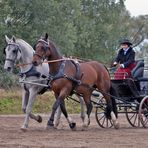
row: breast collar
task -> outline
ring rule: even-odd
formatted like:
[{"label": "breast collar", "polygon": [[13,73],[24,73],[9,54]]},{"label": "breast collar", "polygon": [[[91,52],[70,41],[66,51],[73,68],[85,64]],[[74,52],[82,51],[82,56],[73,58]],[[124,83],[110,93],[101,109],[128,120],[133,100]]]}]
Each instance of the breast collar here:
[{"label": "breast collar", "polygon": [[65,64],[66,66],[66,60],[62,61],[62,62],[59,69],[57,73],[55,74],[50,73],[50,77],[52,77],[52,80],[58,79],[64,77],[65,73],[64,75]]},{"label": "breast collar", "polygon": [[41,73],[37,71],[35,66],[33,66],[29,69],[31,70],[27,70],[29,71],[23,73],[21,72],[19,73],[20,77],[28,77],[33,76],[40,77]]}]

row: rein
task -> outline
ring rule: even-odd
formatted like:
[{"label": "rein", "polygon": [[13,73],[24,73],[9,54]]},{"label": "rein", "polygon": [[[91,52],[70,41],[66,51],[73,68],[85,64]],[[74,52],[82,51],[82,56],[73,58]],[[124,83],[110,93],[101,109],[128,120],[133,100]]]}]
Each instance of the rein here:
[{"label": "rein", "polygon": [[[64,59],[60,59],[48,61],[41,62],[44,63],[53,63],[61,61],[63,61],[68,60],[66,61],[70,60],[74,60],[71,58],[62,58]],[[32,64],[32,61],[31,63],[17,64],[16,67],[21,67],[26,66]],[[77,61],[81,61],[83,60],[79,60]]]}]

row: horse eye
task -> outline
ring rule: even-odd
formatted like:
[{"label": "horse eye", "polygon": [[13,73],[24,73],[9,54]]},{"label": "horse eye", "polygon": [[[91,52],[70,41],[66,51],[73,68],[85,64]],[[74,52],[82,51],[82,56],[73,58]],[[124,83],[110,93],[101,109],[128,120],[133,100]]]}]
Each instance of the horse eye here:
[{"label": "horse eye", "polygon": [[15,54],[17,51],[18,50],[13,50],[13,54]]},{"label": "horse eye", "polygon": [[47,46],[42,46],[41,49],[45,51],[46,51],[50,48]]},{"label": "horse eye", "polygon": [[45,47],[43,46],[40,48],[43,50],[45,50]]}]

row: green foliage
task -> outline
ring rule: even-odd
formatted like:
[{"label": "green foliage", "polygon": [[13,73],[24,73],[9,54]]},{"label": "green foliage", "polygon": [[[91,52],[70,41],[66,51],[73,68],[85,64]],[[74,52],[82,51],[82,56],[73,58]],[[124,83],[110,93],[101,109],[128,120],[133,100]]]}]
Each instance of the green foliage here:
[{"label": "green foliage", "polygon": [[[101,61],[107,64],[109,64],[113,57],[115,52],[114,52],[118,47],[118,41],[122,38],[130,38],[135,41],[139,41],[139,40],[143,34],[145,38],[148,36],[146,32],[148,31],[147,25],[148,21],[147,17],[131,18],[129,13],[126,9],[124,4],[124,0],[64,0],[1,0],[0,3],[0,49],[4,49],[5,45],[4,35],[8,35],[10,37],[14,35],[19,38],[21,38],[28,42],[29,44],[34,45],[41,35],[43,35],[47,32],[49,35],[51,40],[53,40],[61,50],[61,53],[67,56],[74,56],[87,59],[93,59]],[[4,57],[1,51],[0,54],[0,59],[2,59],[0,62],[0,69],[3,69],[3,64]],[[140,36],[139,34],[134,35],[142,24],[143,27],[140,32]]]},{"label": "green foliage", "polygon": [[1,69],[0,72],[0,88],[8,89],[13,88],[19,86],[19,84],[17,75],[11,74],[13,73],[3,72]]}]

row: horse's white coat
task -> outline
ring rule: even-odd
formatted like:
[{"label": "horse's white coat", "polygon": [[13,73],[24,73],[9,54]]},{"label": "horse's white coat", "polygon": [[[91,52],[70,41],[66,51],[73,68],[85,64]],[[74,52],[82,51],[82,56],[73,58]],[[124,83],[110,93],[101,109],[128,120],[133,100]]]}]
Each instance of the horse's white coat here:
[{"label": "horse's white coat", "polygon": [[[15,65],[16,62],[19,62],[19,64],[32,63],[32,60],[34,51],[33,49],[28,43],[21,39],[15,39],[14,37],[11,39],[9,39],[6,35],[6,41],[8,45],[7,46],[5,50],[6,54],[6,61],[5,59],[4,69],[11,71]],[[28,128],[29,120],[29,116],[34,119],[38,121],[39,117],[40,116],[36,116],[31,113],[32,111],[33,104],[39,91],[42,90],[43,86],[34,85],[30,84],[21,84],[22,88],[22,109],[24,113],[26,113],[25,119],[23,124],[21,128],[22,130],[26,130]],[[47,63],[43,63],[43,64],[36,67],[37,71],[41,73],[42,75],[46,75],[48,78],[49,71],[49,67]],[[24,81],[28,81],[37,80],[36,83],[46,84],[48,80],[44,80],[40,81],[39,77],[35,76],[30,76],[28,77],[20,78],[20,82],[22,78],[26,80]],[[21,73],[25,73],[29,71],[32,67],[34,65],[30,64],[27,64],[29,65],[21,66],[20,69]],[[59,119],[60,119],[60,117],[56,118]],[[60,112],[60,108],[58,111]],[[60,115],[60,113],[57,114]],[[55,121],[58,122],[60,121]],[[7,60],[8,59],[10,60]]]}]

